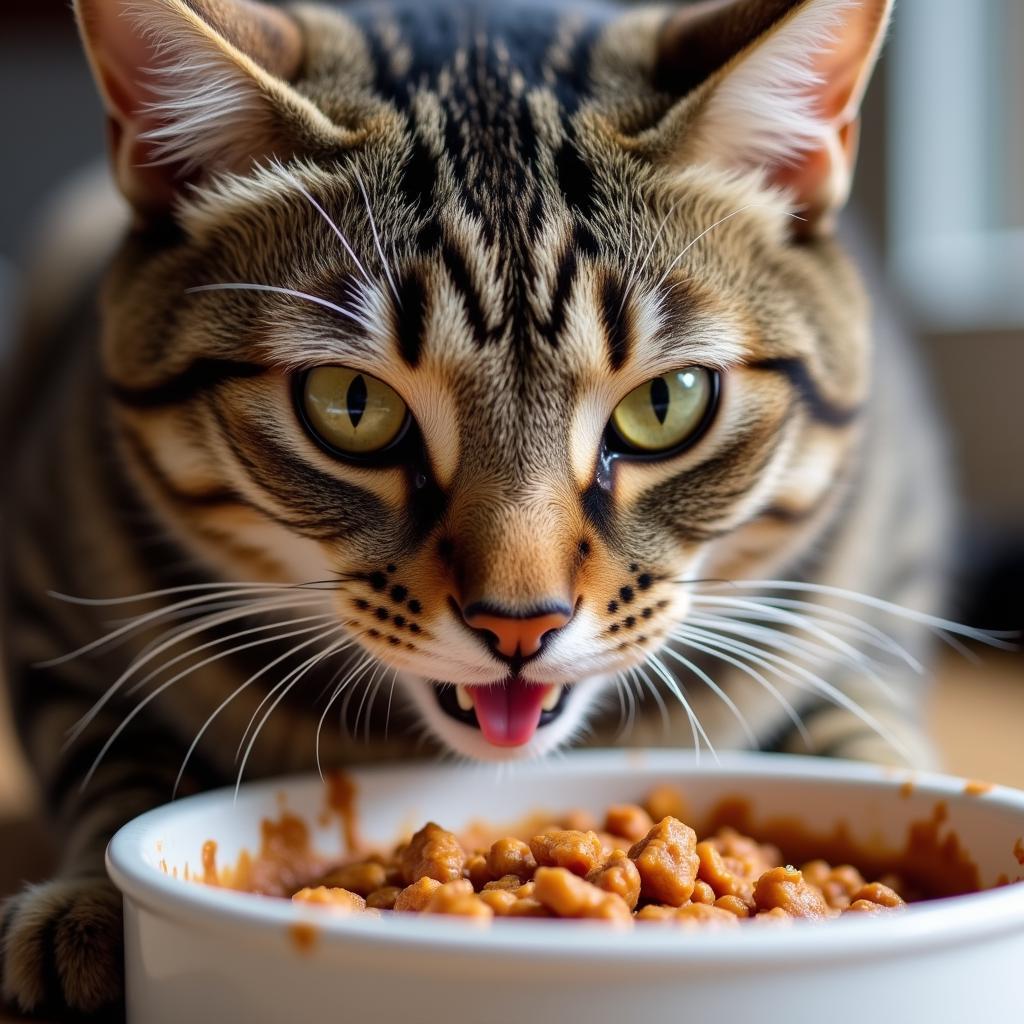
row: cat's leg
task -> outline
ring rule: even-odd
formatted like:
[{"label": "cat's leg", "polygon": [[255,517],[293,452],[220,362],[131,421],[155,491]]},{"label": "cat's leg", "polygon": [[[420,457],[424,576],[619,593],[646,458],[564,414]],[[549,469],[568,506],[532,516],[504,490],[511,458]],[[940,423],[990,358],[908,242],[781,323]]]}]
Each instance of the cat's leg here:
[{"label": "cat's leg", "polygon": [[[178,757],[172,757],[160,737],[140,731],[125,736],[111,749],[84,789],[81,783],[104,739],[117,724],[113,716],[100,715],[82,741],[43,766],[42,779],[47,796],[56,810],[58,831],[62,841],[57,872],[52,880],[29,886],[8,899],[0,911],[0,975],[4,1000],[26,1012],[110,1012],[118,1016],[123,998],[122,898],[104,872],[105,847],[116,830],[131,818],[170,799]],[[39,707],[37,728],[47,728],[44,718],[54,715],[55,705]],[[53,735],[53,746],[60,747],[60,735]],[[66,708],[56,717],[66,722]]]}]

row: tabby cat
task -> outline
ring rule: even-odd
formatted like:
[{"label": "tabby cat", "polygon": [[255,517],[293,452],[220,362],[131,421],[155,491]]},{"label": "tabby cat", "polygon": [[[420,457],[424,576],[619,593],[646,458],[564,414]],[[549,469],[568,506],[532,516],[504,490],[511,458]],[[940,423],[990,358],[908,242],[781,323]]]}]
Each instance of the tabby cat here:
[{"label": "tabby cat", "polygon": [[766,749],[926,764],[918,675],[947,552],[943,464],[931,415],[898,336],[875,337],[860,279],[834,238],[834,219],[849,190],[861,99],[888,24],[891,0],[733,0],[655,7],[448,0],[273,7],[250,0],[75,0],[74,10],[107,113],[114,177],[132,217],[109,265],[81,279],[100,296],[61,311],[61,329],[28,329],[9,382],[5,525],[6,658],[19,731],[64,838],[58,876],[11,899],[3,915],[3,995],[24,1009],[117,1007],[121,998],[121,903],[103,871],[104,844],[125,820],[179,793],[273,773],[433,752],[492,762],[537,757],[576,742]]}]

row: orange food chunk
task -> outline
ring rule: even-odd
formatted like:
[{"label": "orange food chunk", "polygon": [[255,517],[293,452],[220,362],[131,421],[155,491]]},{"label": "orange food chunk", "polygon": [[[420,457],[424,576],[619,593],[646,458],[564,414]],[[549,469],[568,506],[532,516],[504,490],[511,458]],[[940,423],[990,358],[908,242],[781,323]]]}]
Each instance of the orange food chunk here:
[{"label": "orange food chunk", "polygon": [[629,908],[621,897],[601,889],[563,867],[539,867],[534,878],[534,899],[560,917],[598,919],[628,925],[633,921]]},{"label": "orange food chunk", "polygon": [[435,879],[443,883],[461,878],[466,862],[466,854],[455,836],[433,823],[428,823],[413,836],[401,857],[401,864],[405,880],[409,885],[424,877]]},{"label": "orange food chunk", "polygon": [[635,863],[641,878],[641,894],[646,899],[679,907],[687,902],[692,895],[699,865],[699,859],[695,851],[697,840],[694,830],[673,817],[665,817],[648,832],[646,836],[630,849],[629,856]]},{"label": "orange food chunk", "polygon": [[531,839],[529,845],[530,849],[537,864],[546,867],[558,867],[565,868],[578,876],[585,876],[601,863],[603,856],[603,848],[599,837],[592,831],[562,830],[551,830]]},{"label": "orange food chunk", "polygon": [[754,898],[757,908],[761,911],[781,910],[793,918],[825,918],[835,914],[826,902],[820,890],[805,881],[801,872],[790,866],[780,866],[766,871],[758,880],[754,889]]},{"label": "orange food chunk", "polygon": [[487,865],[493,879],[515,874],[521,881],[530,879],[537,866],[537,861],[529,845],[521,840],[509,837],[500,839],[493,843],[487,855]]},{"label": "orange food chunk", "polygon": [[425,913],[442,914],[474,918],[480,920],[490,920],[494,915],[494,910],[473,891],[472,883],[467,879],[460,878],[440,885],[434,890],[424,908]]},{"label": "orange food chunk", "polygon": [[635,908],[640,897],[641,883],[639,871],[634,863],[624,851],[616,850],[609,856],[604,865],[593,870],[587,877],[587,881],[605,891],[620,896],[630,910]]},{"label": "orange food chunk", "polygon": [[442,883],[428,876],[424,876],[400,891],[395,900],[393,909],[398,912],[422,912],[426,907],[434,893]]},{"label": "orange food chunk", "polygon": [[295,902],[328,907],[332,910],[347,913],[363,912],[366,908],[366,902],[362,896],[342,888],[323,886],[303,888],[293,894],[292,899]]},{"label": "orange food chunk", "polygon": [[607,833],[627,839],[633,844],[645,836],[653,826],[654,822],[648,813],[643,807],[633,804],[621,804],[610,807],[606,814],[604,828]]}]

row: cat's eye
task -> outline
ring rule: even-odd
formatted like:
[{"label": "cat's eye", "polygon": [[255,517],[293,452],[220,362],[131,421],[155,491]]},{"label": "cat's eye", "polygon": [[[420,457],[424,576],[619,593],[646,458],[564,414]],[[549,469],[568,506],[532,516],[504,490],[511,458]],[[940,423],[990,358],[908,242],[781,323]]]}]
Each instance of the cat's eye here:
[{"label": "cat's eye", "polygon": [[713,414],[718,392],[718,374],[701,367],[687,367],[654,378],[637,387],[621,401],[612,414],[606,439],[609,449],[618,453],[650,456],[675,452],[696,440],[707,426]]},{"label": "cat's eye", "polygon": [[411,418],[405,403],[395,390],[381,380],[357,370],[338,366],[323,366],[308,370],[300,380],[297,397],[305,424],[319,442],[333,452],[358,459],[373,457],[394,448],[406,433]]}]

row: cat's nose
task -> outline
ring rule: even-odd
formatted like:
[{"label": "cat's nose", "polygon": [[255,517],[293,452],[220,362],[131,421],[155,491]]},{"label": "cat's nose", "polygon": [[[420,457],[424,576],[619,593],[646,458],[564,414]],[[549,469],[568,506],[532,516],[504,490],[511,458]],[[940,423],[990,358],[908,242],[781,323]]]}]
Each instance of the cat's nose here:
[{"label": "cat's nose", "polygon": [[498,653],[507,658],[519,657],[527,659],[539,651],[545,636],[564,627],[572,619],[572,609],[562,605],[550,606],[521,615],[511,614],[477,601],[462,610],[463,620],[475,631],[491,634],[495,639],[493,647]]}]

